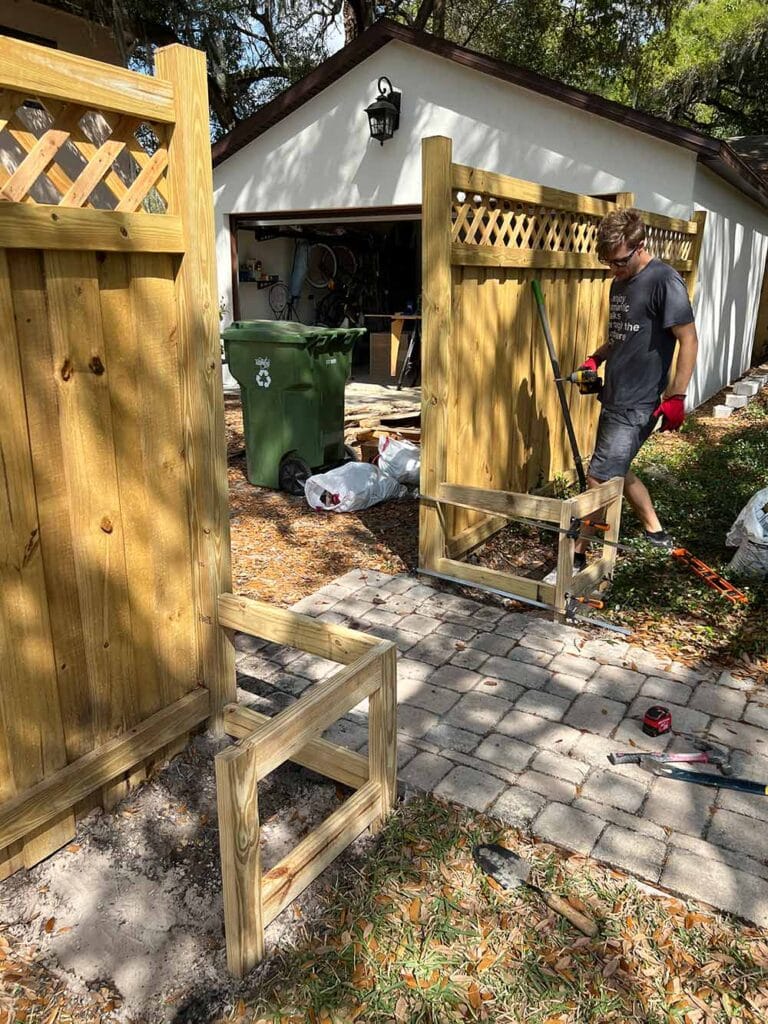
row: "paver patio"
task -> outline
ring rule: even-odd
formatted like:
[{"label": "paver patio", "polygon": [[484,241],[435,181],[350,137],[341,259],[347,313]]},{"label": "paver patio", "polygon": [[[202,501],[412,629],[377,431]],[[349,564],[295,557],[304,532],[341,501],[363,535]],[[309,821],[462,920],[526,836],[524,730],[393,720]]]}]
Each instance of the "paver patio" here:
[{"label": "paver patio", "polygon": [[[732,750],[735,774],[768,781],[768,701],[755,681],[707,665],[698,669],[661,659],[615,635],[561,625],[531,613],[509,612],[499,604],[470,599],[418,577],[355,569],[297,604],[294,608],[326,621],[352,625],[398,644],[398,706],[399,777],[402,784],[487,813],[570,850],[586,854],[681,895],[695,898],[768,927],[768,800],[764,797],[708,788],[656,777],[636,765],[611,766],[606,755],[616,749],[683,749],[685,742],[670,734],[653,739],[641,732],[642,711],[659,700],[672,709],[674,730],[699,731]],[[241,698],[272,715],[337,666],[286,648],[238,636],[238,676]],[[357,750],[365,750],[367,727],[365,702],[324,735]]]}]

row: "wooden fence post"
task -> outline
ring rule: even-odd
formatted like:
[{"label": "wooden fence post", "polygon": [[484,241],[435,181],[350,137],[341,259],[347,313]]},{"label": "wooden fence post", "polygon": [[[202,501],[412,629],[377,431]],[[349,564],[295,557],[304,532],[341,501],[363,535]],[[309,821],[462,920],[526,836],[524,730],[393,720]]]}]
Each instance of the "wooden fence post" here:
[{"label": "wooden fence post", "polygon": [[[440,482],[446,482],[449,378],[450,372],[452,326],[451,291],[451,207],[452,139],[437,136],[422,141],[422,169],[423,191],[422,220],[422,455],[420,487],[422,494],[435,499]],[[426,502],[420,502],[419,563],[421,567],[434,570],[446,551],[445,531],[441,511],[434,501]]]},{"label": "wooden fence post", "polygon": [[695,211],[691,219],[697,223],[698,229],[696,234],[693,239],[692,247],[690,257],[693,266],[686,276],[686,283],[690,301],[693,302],[695,289],[697,281],[699,264],[707,215],[707,211]]},{"label": "wooden fence post", "polygon": [[371,824],[372,829],[381,826],[395,803],[397,780],[397,687],[396,648],[394,644],[382,657],[382,685],[369,697],[369,778],[381,785],[381,815],[377,822]]},{"label": "wooden fence post", "polygon": [[172,83],[176,100],[176,121],[169,144],[169,212],[182,218],[185,248],[176,279],[179,353],[182,378],[182,415],[184,424],[188,503],[190,511],[196,615],[204,684],[210,689],[213,728],[223,734],[223,706],[236,699],[234,651],[217,619],[217,600],[219,593],[231,591],[230,543],[222,378],[216,286],[213,199],[205,59],[204,54],[175,44],[156,51],[156,74]]}]

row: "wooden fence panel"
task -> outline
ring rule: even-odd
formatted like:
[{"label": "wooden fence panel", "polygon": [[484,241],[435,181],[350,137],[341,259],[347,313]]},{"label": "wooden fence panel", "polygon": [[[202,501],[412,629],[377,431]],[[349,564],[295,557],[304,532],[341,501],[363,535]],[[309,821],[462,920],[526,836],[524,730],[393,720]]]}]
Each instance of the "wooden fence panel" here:
[{"label": "wooden fence panel", "polygon": [[[602,216],[618,207],[615,201],[574,194],[452,163],[450,139],[432,137],[423,143],[423,346],[424,385],[423,397],[422,493],[435,499],[440,482],[522,493],[549,485],[559,474],[570,475],[573,459],[530,286],[533,280],[540,280],[561,369],[569,372],[605,340],[610,276],[596,256],[597,229]],[[420,530],[420,565],[433,570],[443,549],[454,559],[502,526],[501,520],[471,509],[439,507],[429,500],[422,503]],[[693,291],[704,221],[700,214],[687,221],[645,213],[649,250],[678,269]],[[590,455],[600,404],[573,388],[568,391],[568,403],[582,455]]]},{"label": "wooden fence panel", "polygon": [[73,835],[75,815],[100,802],[109,807],[145,769],[210,713],[219,722],[222,708],[235,694],[232,649],[218,625],[216,600],[230,585],[226,475],[215,284],[204,56],[176,45],[158,53],[158,80],[0,37],[0,324],[0,364],[9,398],[0,426],[0,448],[5,471],[0,478],[0,812],[5,840],[0,847],[0,878],[51,853]]}]

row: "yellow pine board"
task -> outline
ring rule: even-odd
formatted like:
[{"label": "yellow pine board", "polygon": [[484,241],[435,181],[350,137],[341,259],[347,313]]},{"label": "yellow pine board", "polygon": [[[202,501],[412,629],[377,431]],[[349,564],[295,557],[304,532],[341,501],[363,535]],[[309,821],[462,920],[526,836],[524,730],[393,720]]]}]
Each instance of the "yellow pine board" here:
[{"label": "yellow pine board", "polygon": [[122,213],[87,208],[83,209],[62,208],[58,206],[15,204],[0,204],[0,248],[18,249],[73,250],[180,253],[184,251],[181,220],[178,216],[138,213]]}]

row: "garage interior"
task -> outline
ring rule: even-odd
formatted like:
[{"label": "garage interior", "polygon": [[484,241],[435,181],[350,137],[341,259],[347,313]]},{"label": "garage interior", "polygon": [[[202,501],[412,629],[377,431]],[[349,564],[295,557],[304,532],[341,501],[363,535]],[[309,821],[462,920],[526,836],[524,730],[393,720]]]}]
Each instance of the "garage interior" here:
[{"label": "garage interior", "polygon": [[419,384],[418,340],[421,287],[421,224],[419,207],[390,208],[375,215],[341,215],[340,211],[306,214],[230,214],[233,310],[233,320],[280,319],[331,327],[350,326],[366,328],[367,333],[353,352],[352,379],[383,384]]}]

